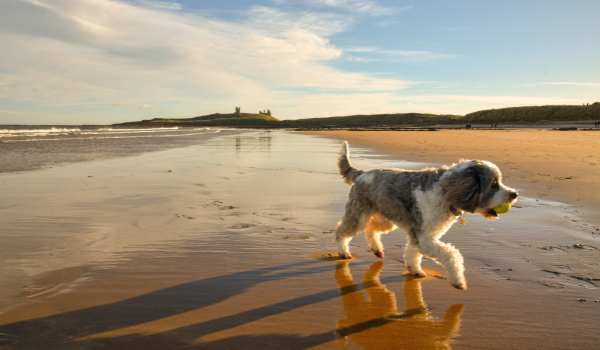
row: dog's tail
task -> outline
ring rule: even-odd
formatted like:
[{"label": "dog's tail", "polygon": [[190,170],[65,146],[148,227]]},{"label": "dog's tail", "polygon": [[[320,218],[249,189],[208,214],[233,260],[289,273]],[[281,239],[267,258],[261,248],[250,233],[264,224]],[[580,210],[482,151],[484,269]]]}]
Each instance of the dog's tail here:
[{"label": "dog's tail", "polygon": [[349,159],[349,148],[348,144],[345,140],[344,142],[338,156],[338,166],[340,173],[347,184],[353,185],[356,178],[365,172],[364,170],[357,169],[352,166]]}]

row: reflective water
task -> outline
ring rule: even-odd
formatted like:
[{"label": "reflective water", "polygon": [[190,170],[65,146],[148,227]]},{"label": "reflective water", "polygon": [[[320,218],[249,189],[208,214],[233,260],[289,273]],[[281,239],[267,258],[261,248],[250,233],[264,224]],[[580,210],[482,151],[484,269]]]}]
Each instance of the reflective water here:
[{"label": "reflective water", "polygon": [[364,349],[385,349],[391,346],[401,349],[449,349],[451,340],[459,335],[461,316],[464,306],[460,304],[455,304],[448,307],[442,320],[435,318],[428,309],[422,293],[421,284],[428,280],[445,278],[439,272],[431,269],[426,269],[427,278],[414,278],[408,274],[404,274],[406,281],[402,283],[404,306],[399,308],[396,294],[388,289],[381,281],[380,276],[384,263],[379,261],[372,264],[364,273],[362,280],[362,285],[355,283],[351,274],[348,262],[337,262],[335,276],[341,295],[344,304],[345,318],[339,320],[336,334],[340,339],[340,343],[345,346],[349,341],[359,345]]},{"label": "reflective water", "polygon": [[[128,128],[35,126],[0,126],[0,173],[23,171],[28,171],[73,163],[138,155],[145,153],[189,146],[200,143],[208,137],[213,136],[222,130],[213,128]],[[229,134],[233,131],[224,131],[224,134]]]}]

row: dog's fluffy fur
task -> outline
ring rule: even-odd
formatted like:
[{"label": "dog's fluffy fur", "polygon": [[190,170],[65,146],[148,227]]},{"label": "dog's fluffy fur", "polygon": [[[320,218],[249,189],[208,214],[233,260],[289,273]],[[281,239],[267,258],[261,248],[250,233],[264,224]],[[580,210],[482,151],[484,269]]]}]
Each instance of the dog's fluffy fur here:
[{"label": "dog's fluffy fur", "polygon": [[383,258],[385,253],[379,236],[398,227],[406,231],[408,238],[404,256],[409,272],[414,276],[426,276],[421,267],[422,255],[428,256],[444,266],[449,280],[453,286],[459,289],[466,289],[463,258],[457,248],[439,240],[457,220],[463,212],[480,214],[489,219],[494,219],[499,216],[492,208],[516,202],[518,194],[515,190],[502,184],[501,173],[497,166],[487,161],[473,160],[463,160],[458,164],[414,171],[395,169],[378,169],[367,171],[354,168],[350,165],[348,145],[345,141],[338,157],[338,168],[345,182],[352,185],[344,216],[336,228],[336,241],[340,258],[351,259],[349,244],[352,238],[364,230],[367,242],[376,256]]}]

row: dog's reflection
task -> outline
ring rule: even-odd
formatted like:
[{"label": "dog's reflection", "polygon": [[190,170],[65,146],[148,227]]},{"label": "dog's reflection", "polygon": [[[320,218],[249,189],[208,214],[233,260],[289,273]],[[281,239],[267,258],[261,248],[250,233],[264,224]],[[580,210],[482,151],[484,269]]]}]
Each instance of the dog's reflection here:
[{"label": "dog's reflection", "polygon": [[368,297],[354,281],[350,273],[349,262],[340,260],[335,271],[336,280],[341,292],[346,318],[339,320],[336,333],[343,345],[350,341],[367,349],[450,349],[450,339],[457,336],[460,325],[460,318],[463,308],[463,304],[454,304],[447,309],[443,320],[432,317],[422,297],[421,285],[422,281],[442,277],[440,273],[434,270],[427,270],[427,278],[415,278],[406,272],[404,286],[405,306],[403,311],[398,310],[395,294],[387,289],[379,280],[379,275],[383,267],[383,262],[379,261],[370,266],[365,273],[363,279],[363,285]]}]

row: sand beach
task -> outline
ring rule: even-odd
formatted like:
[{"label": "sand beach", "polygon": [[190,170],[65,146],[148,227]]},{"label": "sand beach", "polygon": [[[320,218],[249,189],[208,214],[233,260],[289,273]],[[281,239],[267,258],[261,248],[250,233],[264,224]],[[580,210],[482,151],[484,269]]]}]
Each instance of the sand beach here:
[{"label": "sand beach", "polygon": [[[123,156],[104,150],[101,156],[49,163],[36,158],[30,166],[0,173],[0,345],[6,349],[503,349],[595,348],[600,340],[596,327],[600,310],[600,222],[597,186],[599,131],[507,130],[449,130],[414,132],[319,131],[311,132],[234,130],[185,136],[185,142],[161,138],[162,146],[153,141],[130,149],[127,139],[117,146],[131,151]],[[456,224],[442,239],[455,245],[465,257],[468,291],[455,290],[444,277],[444,269],[430,260],[424,262],[429,277],[417,279],[407,275],[403,261],[404,232],[394,231],[383,238],[387,256],[382,260],[371,254],[362,234],[352,241],[353,261],[338,260],[332,233],[343,212],[349,188],[339,177],[335,160],[343,139],[350,143],[353,164],[358,168],[395,167],[414,169],[456,162],[461,158],[478,158],[495,162],[504,173],[506,185],[519,189],[521,196],[515,208],[492,223],[477,215],[466,215],[466,225]],[[0,150],[16,146],[1,142]]]}]

